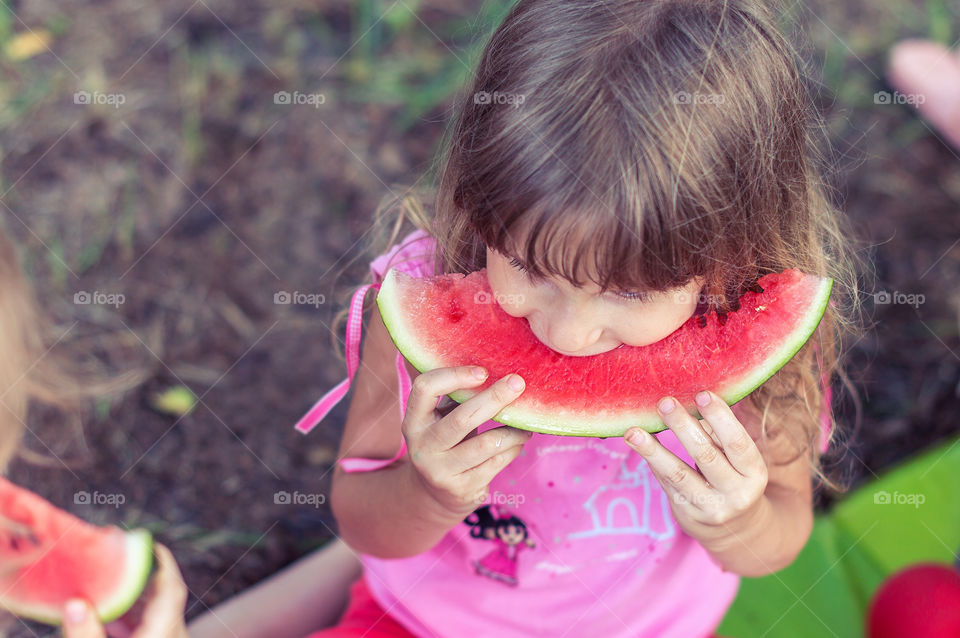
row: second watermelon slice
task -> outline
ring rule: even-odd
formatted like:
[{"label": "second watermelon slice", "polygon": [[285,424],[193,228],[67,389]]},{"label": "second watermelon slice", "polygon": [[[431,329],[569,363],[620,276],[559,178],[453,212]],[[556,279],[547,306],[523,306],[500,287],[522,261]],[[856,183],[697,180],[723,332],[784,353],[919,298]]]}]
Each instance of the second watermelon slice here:
[{"label": "second watermelon slice", "polygon": [[153,565],[153,543],[151,534],[145,530],[124,531],[116,527],[97,527],[59,509],[39,496],[0,477],[0,607],[16,615],[55,625],[60,624],[64,605],[71,598],[84,599],[93,605],[101,621],[106,623],[123,615],[133,604],[145,588]]}]

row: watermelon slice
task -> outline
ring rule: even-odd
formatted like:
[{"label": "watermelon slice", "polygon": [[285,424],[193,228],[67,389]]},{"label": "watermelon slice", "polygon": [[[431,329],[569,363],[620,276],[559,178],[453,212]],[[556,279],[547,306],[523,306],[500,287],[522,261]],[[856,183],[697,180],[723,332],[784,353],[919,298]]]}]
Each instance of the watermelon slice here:
[{"label": "watermelon slice", "polygon": [[394,269],[388,272],[376,297],[381,316],[398,350],[420,372],[443,367],[478,364],[489,370],[489,379],[480,387],[451,393],[451,398],[461,403],[510,372],[525,378],[526,389],[520,397],[496,415],[493,420],[521,429],[557,435],[600,437],[622,436],[629,427],[638,426],[655,433],[666,428],[656,410],[656,402],[665,395],[675,396],[688,411],[700,418],[692,397],[700,390],[709,389],[732,405],[761,385],[797,353],[817,328],[828,302],[833,280],[806,274],[794,269],[762,277],[758,282],[761,292],[747,292],[741,297],[739,309],[720,318],[716,313],[691,318],[669,336],[643,347],[624,346],[598,355],[579,357],[561,355],[538,340],[525,319],[510,316],[493,299],[485,269],[468,275],[452,274],[417,279]]},{"label": "watermelon slice", "polygon": [[124,531],[116,527],[97,527],[57,508],[37,495],[0,477],[0,607],[19,616],[54,625],[61,624],[63,606],[71,598],[85,599],[93,605],[102,621],[106,623],[123,615],[134,603],[145,587],[153,565],[153,540],[147,530]]}]

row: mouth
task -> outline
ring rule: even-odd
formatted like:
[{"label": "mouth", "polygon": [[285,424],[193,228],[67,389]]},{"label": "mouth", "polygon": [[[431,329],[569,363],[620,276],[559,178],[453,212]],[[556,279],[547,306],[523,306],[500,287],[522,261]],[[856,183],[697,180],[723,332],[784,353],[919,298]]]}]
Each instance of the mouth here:
[{"label": "mouth", "polygon": [[536,338],[544,345],[553,351],[564,356],[575,357],[584,357],[593,356],[604,353],[624,347],[626,344],[622,343],[611,348],[605,348],[599,349],[595,347],[591,348],[584,352],[568,352],[551,345],[549,341],[541,337],[536,329],[527,320],[530,327]]},{"label": "mouth", "polygon": [[550,348],[559,354],[566,356],[573,357],[586,357],[598,355],[617,349],[622,346],[618,346],[616,347],[593,351],[570,353],[555,349],[556,348]]}]

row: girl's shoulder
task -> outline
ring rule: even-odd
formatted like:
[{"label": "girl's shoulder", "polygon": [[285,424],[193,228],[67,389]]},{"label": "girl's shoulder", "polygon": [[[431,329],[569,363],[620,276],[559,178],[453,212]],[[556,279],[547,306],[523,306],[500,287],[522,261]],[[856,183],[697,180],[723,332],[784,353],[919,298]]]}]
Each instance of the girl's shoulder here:
[{"label": "girl's shoulder", "polygon": [[406,236],[372,261],[370,265],[371,272],[375,281],[380,281],[388,270],[394,267],[401,271],[416,277],[430,276],[434,274],[434,257],[436,241],[430,234],[421,229],[417,229]]}]

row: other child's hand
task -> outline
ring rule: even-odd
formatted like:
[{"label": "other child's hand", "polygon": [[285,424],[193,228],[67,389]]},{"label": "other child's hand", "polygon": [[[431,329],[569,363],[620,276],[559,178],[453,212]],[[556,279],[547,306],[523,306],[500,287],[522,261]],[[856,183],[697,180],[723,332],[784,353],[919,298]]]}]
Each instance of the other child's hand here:
[{"label": "other child's hand", "polygon": [[163,545],[155,544],[157,568],[145,593],[129,612],[119,619],[104,627],[88,602],[80,600],[69,600],[65,609],[63,630],[65,638],[104,638],[108,635],[115,638],[188,638],[184,620],[184,609],[187,598],[187,589],[172,553]]}]

